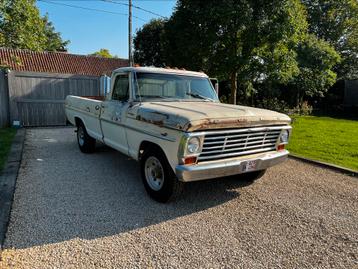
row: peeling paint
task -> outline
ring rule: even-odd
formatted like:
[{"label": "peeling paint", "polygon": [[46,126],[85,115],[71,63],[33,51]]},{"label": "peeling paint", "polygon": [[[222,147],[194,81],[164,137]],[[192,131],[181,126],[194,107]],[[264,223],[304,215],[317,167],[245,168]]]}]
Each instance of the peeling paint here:
[{"label": "peeling paint", "polygon": [[172,115],[144,108],[139,108],[137,114],[136,119],[144,122],[151,123],[160,127],[166,127],[168,128],[182,130],[184,125],[187,121],[183,122],[183,124],[180,123],[181,119],[182,118],[178,115]]},{"label": "peeling paint", "polygon": [[160,127],[173,129],[183,131],[193,131],[213,129],[250,127],[254,126],[286,124],[290,124],[290,118],[286,115],[271,111],[254,108],[224,105],[219,103],[215,104],[201,103],[198,102],[194,103],[189,107],[187,103],[178,103],[176,102],[169,105],[158,105],[158,103],[142,103],[136,112],[136,118],[137,120],[153,124]]},{"label": "peeling paint", "polygon": [[242,120],[224,120],[226,119],[219,120],[215,120],[206,119],[202,120],[193,122],[190,122],[184,127],[185,131],[196,131],[201,130],[218,129],[231,128],[254,127],[263,126],[281,125],[285,125],[289,123],[290,122],[285,121],[273,120],[259,120],[261,119],[253,120],[249,121],[248,119]]}]

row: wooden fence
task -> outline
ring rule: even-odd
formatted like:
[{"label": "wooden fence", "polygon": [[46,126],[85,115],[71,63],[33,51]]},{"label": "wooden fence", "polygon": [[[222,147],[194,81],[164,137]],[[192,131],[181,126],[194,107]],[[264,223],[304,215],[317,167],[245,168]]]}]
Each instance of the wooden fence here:
[{"label": "wooden fence", "polygon": [[[0,127],[5,125],[1,119],[10,119],[5,121],[12,123],[18,119],[23,126],[43,126],[66,125],[66,119],[64,109],[64,101],[67,95],[87,96],[94,95],[100,95],[100,82],[99,77],[46,73],[21,72],[13,71],[8,74],[8,83],[3,85],[1,83],[5,81],[5,75],[0,78],[0,103],[1,107],[0,112]],[[3,106],[3,102],[10,104]]]}]

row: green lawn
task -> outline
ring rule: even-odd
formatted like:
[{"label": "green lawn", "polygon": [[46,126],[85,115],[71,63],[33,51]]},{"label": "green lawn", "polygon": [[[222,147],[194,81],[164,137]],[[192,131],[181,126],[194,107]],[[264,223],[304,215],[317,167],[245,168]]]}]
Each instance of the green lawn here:
[{"label": "green lawn", "polygon": [[338,119],[327,117],[303,116],[293,117],[293,130],[288,149],[291,153],[312,159],[330,163],[349,168],[358,171],[358,120],[350,120]]},{"label": "green lawn", "polygon": [[12,128],[2,128],[4,129],[0,129],[0,171],[2,170],[5,163],[7,159],[7,155],[10,149],[12,141],[16,132],[16,130]]}]

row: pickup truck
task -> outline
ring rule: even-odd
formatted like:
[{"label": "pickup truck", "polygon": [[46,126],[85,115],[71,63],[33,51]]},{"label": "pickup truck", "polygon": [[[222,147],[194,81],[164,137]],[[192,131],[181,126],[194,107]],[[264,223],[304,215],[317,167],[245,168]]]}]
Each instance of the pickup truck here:
[{"label": "pickup truck", "polygon": [[146,190],[153,199],[160,202],[166,202],[179,194],[186,182],[243,174],[253,180],[262,176],[267,168],[282,162],[287,158],[288,152],[285,148],[291,132],[291,119],[286,115],[267,110],[243,106],[239,106],[220,103],[216,92],[207,75],[201,72],[151,67],[123,67],[113,71],[111,79],[111,92],[105,97],[89,97],[66,96],[65,109],[68,121],[77,127],[77,139],[80,150],[85,153],[93,153],[97,140],[140,162],[141,177]]}]

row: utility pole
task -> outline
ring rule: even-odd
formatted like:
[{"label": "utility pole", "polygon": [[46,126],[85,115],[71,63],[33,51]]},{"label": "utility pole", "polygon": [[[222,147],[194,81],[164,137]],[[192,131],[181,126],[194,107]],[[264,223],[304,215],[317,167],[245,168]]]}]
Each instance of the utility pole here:
[{"label": "utility pole", "polygon": [[132,0],[129,0],[129,9],[128,26],[128,34],[129,34],[128,39],[128,43],[129,49],[128,47],[129,53],[129,57],[128,55],[129,62],[129,66],[133,66],[132,46]]}]

